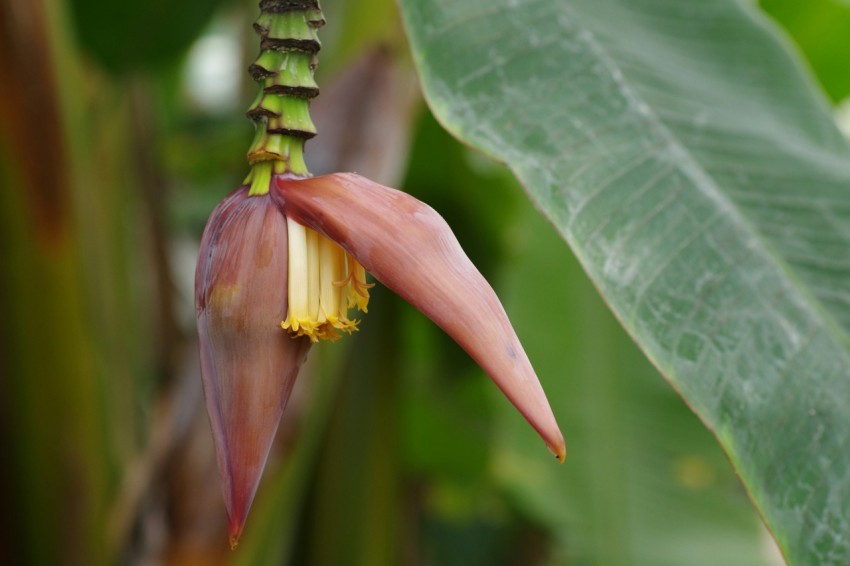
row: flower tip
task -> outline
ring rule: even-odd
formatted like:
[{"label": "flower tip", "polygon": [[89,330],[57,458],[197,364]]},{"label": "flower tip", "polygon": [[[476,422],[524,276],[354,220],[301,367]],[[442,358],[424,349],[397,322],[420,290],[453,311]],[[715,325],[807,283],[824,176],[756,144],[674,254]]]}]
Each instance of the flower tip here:
[{"label": "flower tip", "polygon": [[229,543],[231,551],[236,550],[241,536],[244,524],[241,520],[238,522],[230,522],[228,528],[228,535]]},{"label": "flower tip", "polygon": [[560,438],[559,441],[553,444],[547,443],[547,446],[549,450],[556,458],[559,464],[563,464],[565,460],[566,454],[565,444],[563,438]]},{"label": "flower tip", "polygon": [[[520,380],[518,385],[509,373],[506,377],[497,373],[492,373],[491,377],[500,384],[498,377],[502,380],[500,387],[505,395],[531,425],[552,455],[561,463],[565,462],[566,453],[565,440],[543,391],[538,382],[534,386],[530,386],[526,380]],[[526,371],[520,372],[521,375],[536,377],[528,364]]]}]

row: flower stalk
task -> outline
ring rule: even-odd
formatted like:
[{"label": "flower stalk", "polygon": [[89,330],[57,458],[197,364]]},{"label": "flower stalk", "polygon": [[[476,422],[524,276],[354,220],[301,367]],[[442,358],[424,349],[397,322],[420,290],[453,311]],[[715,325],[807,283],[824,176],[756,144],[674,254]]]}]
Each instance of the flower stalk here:
[{"label": "flower stalk", "polygon": [[[320,47],[317,31],[325,22],[317,0],[263,0],[260,4],[261,15],[253,26],[260,37],[260,54],[249,68],[249,74],[261,85],[257,96],[246,114],[255,124],[255,137],[246,155],[251,166],[271,162],[273,174],[291,174],[303,177],[310,176],[303,157],[305,142],[317,134],[309,112],[309,101],[320,93],[313,76]],[[268,194],[268,183],[254,182],[254,167],[246,183],[251,185],[251,195]]]}]

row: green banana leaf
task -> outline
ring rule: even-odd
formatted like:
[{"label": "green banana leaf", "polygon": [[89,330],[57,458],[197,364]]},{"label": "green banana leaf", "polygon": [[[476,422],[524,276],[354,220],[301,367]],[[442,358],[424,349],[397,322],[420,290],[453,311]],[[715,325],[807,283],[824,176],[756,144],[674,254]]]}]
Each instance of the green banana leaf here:
[{"label": "green banana leaf", "polygon": [[428,102],[443,125],[461,139],[508,164],[543,213],[568,242],[622,324],[721,443],[789,562],[795,564],[850,563],[850,413],[845,408],[850,395],[850,228],[850,147],[836,128],[827,105],[778,34],[753,5],[727,0],[662,3],[645,0],[578,0],[573,2],[496,0],[455,2],[401,0],[402,12]]}]

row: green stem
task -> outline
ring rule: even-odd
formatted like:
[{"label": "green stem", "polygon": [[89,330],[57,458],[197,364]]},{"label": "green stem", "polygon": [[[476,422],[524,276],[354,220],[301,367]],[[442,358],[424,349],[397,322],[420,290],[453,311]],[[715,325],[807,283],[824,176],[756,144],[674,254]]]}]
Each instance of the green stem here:
[{"label": "green stem", "polygon": [[246,114],[255,122],[256,134],[246,156],[253,169],[245,181],[251,184],[250,195],[266,194],[271,175],[289,173],[300,176],[310,176],[303,158],[304,143],[317,133],[309,113],[310,100],[320,93],[313,76],[320,44],[316,30],[325,23],[317,0],[263,0],[260,4],[261,15],[253,26],[261,38],[259,56],[249,68],[249,74],[261,85],[258,95]]}]

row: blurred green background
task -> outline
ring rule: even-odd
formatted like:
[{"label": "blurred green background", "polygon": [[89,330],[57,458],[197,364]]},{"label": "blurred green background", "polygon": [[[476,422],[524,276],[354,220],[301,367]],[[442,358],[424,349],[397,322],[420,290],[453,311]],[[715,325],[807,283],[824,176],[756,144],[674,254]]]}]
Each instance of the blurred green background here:
[{"label": "blurred green background", "polygon": [[[470,256],[496,288],[534,364],[567,440],[568,462],[558,467],[532,430],[463,351],[414,309],[380,287],[355,337],[315,348],[286,412],[241,545],[235,553],[227,548],[224,513],[200,385],[192,299],[195,253],[208,213],[248,173],[244,158],[253,130],[243,114],[256,90],[245,70],[257,52],[254,1],[196,0],[121,3],[104,0],[1,0],[0,19],[0,437],[4,464],[0,470],[0,564],[120,564],[743,565],[783,563],[715,440],[623,332],[554,230],[537,214],[507,170],[455,141],[435,122],[421,99],[395,5],[391,0],[323,0],[327,24],[317,77],[323,92],[313,109],[320,135],[306,146],[313,173],[350,169],[413,193],[444,215]],[[835,55],[850,52],[850,5],[839,0],[800,2],[765,0],[762,6],[794,35],[836,106],[850,94],[846,63]]]}]

